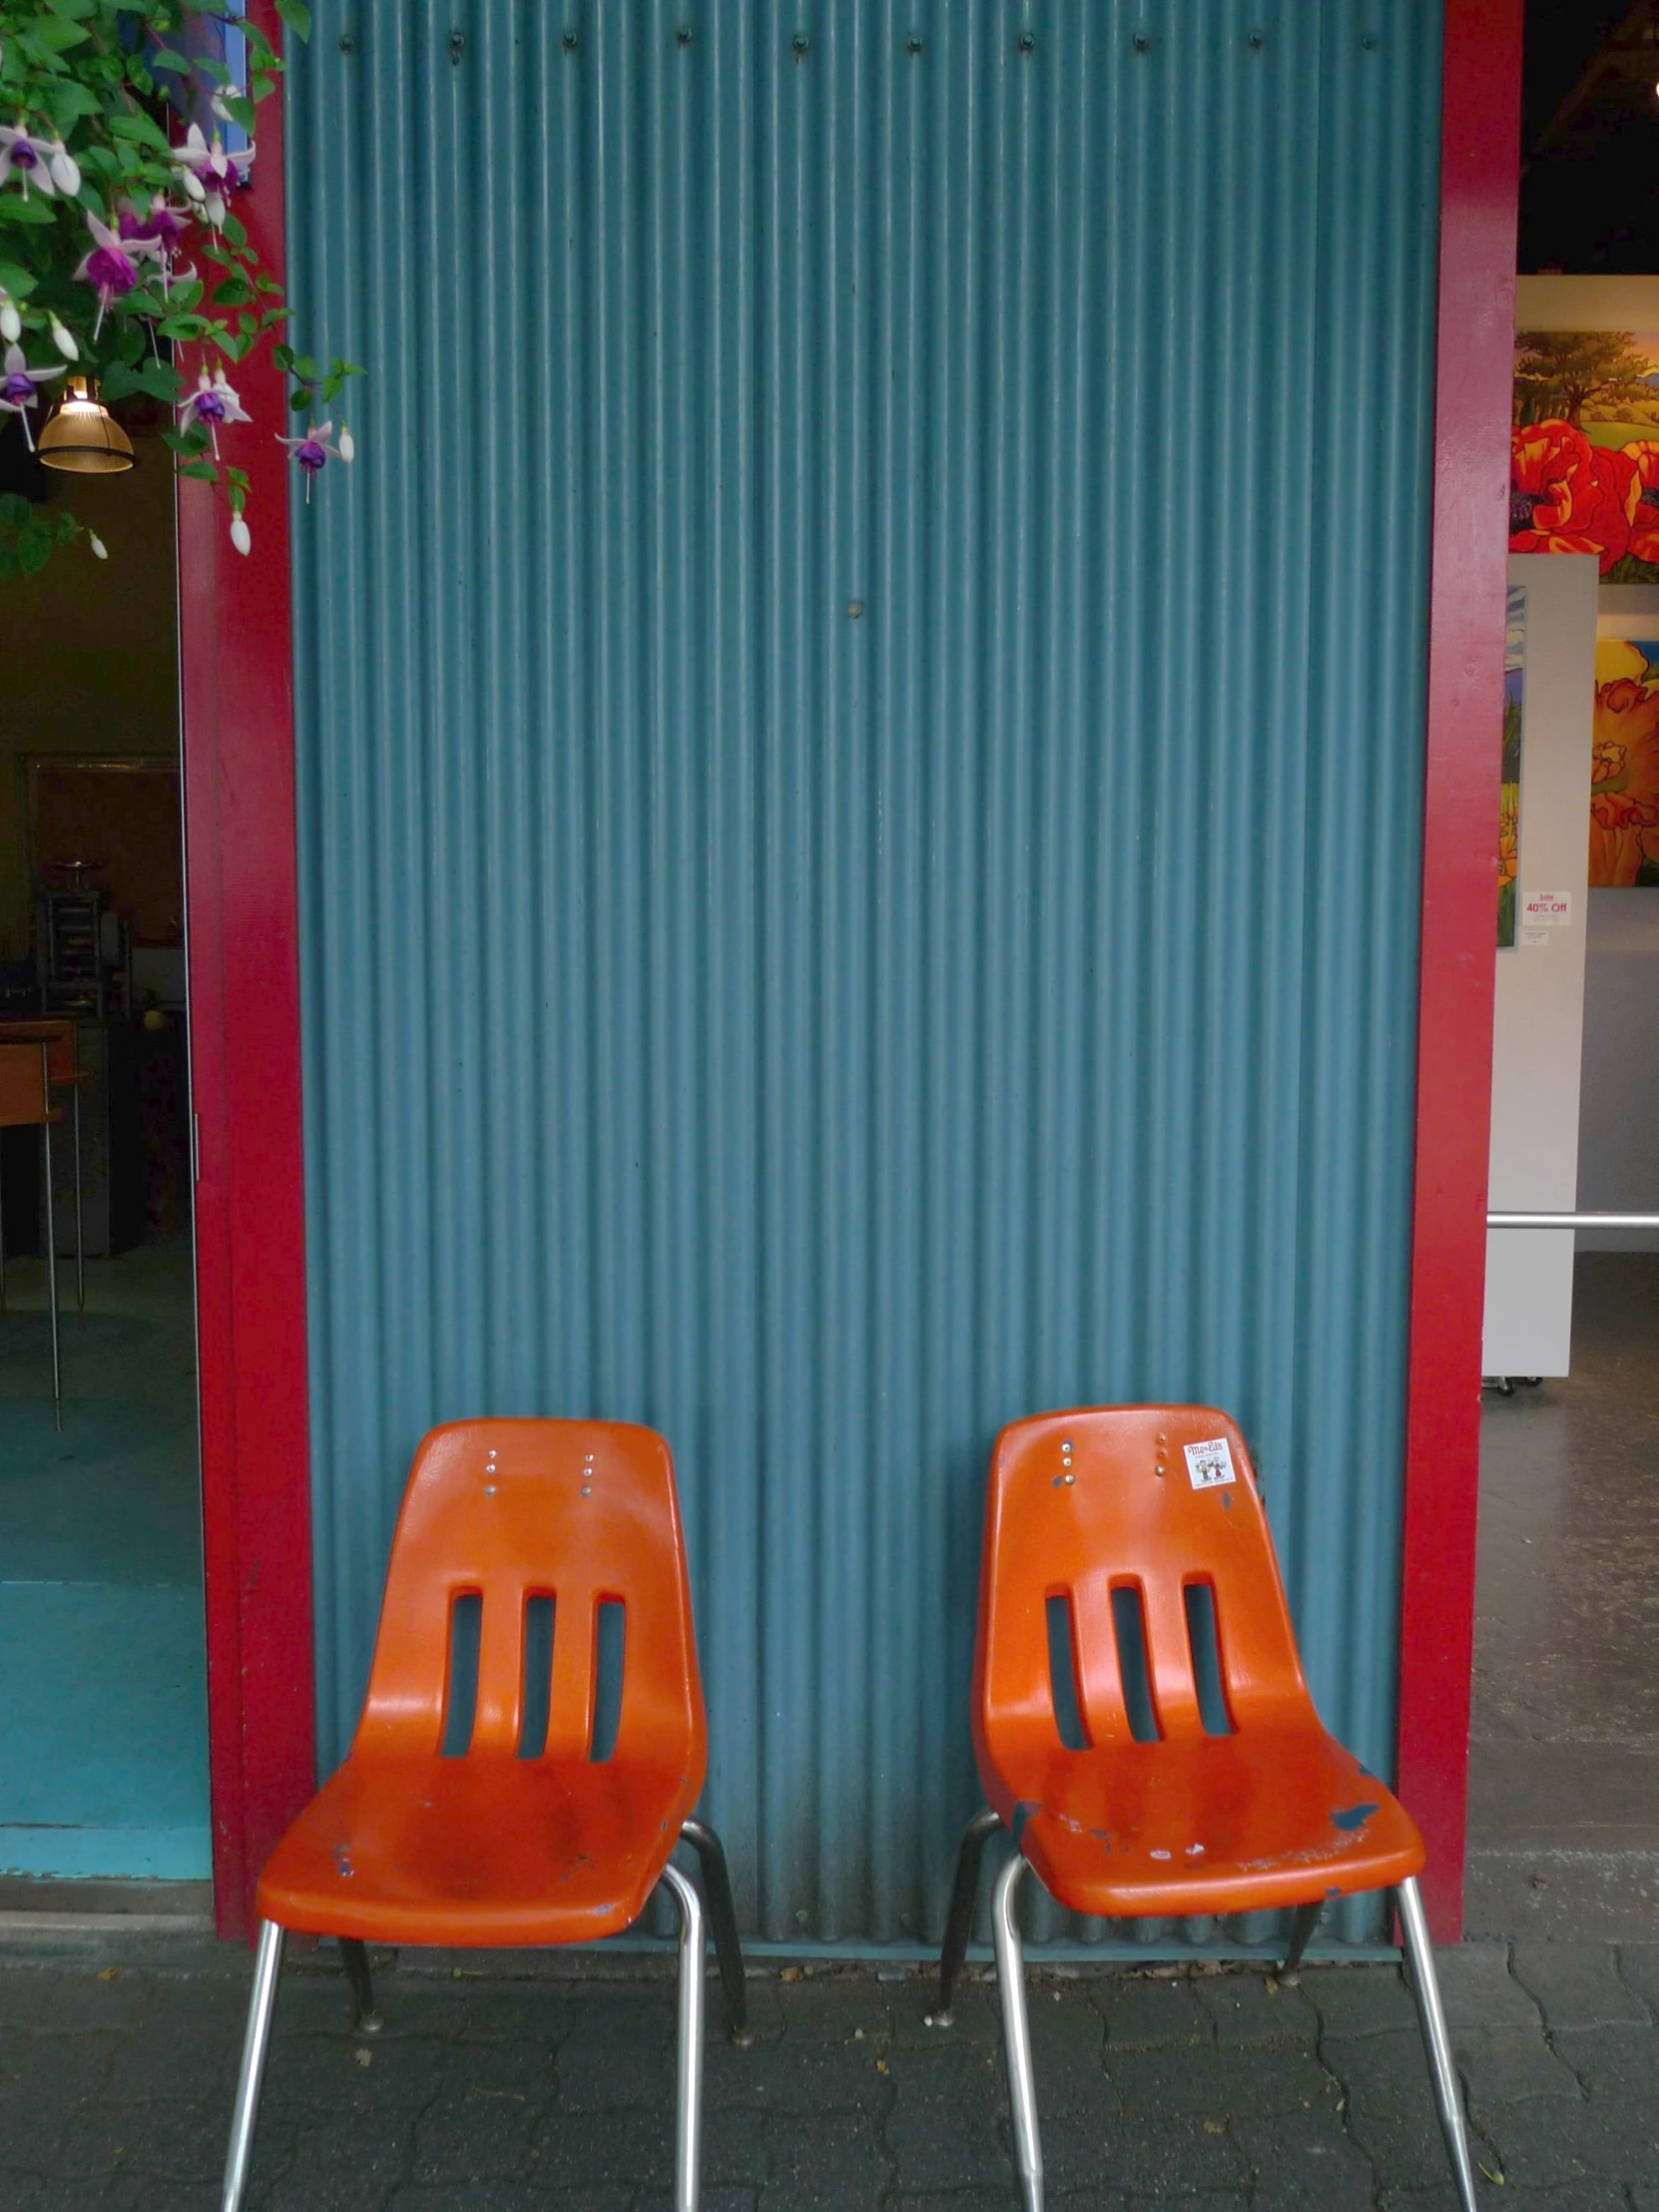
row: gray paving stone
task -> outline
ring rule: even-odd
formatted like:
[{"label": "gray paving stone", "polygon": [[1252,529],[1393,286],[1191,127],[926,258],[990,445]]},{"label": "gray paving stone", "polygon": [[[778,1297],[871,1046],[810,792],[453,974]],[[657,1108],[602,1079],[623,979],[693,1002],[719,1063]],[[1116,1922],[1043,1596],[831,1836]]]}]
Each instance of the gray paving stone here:
[{"label": "gray paving stone", "polygon": [[1538,2007],[1510,1972],[1508,1948],[1503,1942],[1470,1942],[1435,1950],[1435,1962],[1443,2006],[1451,2027],[1504,2025],[1536,2028],[1542,2019]]},{"label": "gray paving stone", "polygon": [[1215,2020],[1218,2042],[1230,2048],[1315,2042],[1321,2020],[1312,1999],[1300,1986],[1283,1986],[1275,1978],[1254,1970],[1198,1980],[1191,1984],[1201,2006]]},{"label": "gray paving stone", "polygon": [[1650,2101],[1659,2098],[1659,2029],[1604,2028],[1562,2030],[1552,2039],[1556,2053],[1576,2073],[1592,2096],[1630,2096]]},{"label": "gray paving stone", "polygon": [[1535,2033],[1521,2028],[1463,2028],[1453,2032],[1454,2054],[1473,2106],[1498,2108],[1529,2099],[1564,2098],[1575,2102],[1583,2095],[1576,2072]]},{"label": "gray paving stone", "polygon": [[396,2188],[387,2201],[387,2212],[630,2212],[635,2199],[630,2189],[607,2187],[550,2190],[541,2185],[492,2181],[463,2186],[411,2184]]},{"label": "gray paving stone", "polygon": [[1648,2007],[1621,1975],[1614,1946],[1609,1943],[1557,1942],[1516,1942],[1512,1952],[1513,1976],[1541,2008],[1546,2024],[1553,2029],[1625,2024],[1647,2027],[1651,2018]]},{"label": "gray paving stone", "polygon": [[894,2164],[898,2185],[938,2191],[1006,2185],[1010,2167],[998,2115],[1007,2108],[1001,2068],[993,2053],[964,2045],[938,2051],[893,2051],[890,2058],[895,2096],[882,2126],[882,2141]]},{"label": "gray paving stone", "polygon": [[1654,2015],[1659,2016],[1659,1941],[1627,1941],[1616,1946],[1620,1974],[1625,1982]]},{"label": "gray paving stone", "polygon": [[[376,2205],[408,2174],[412,2154],[413,2120],[407,2112],[391,2111],[345,2117],[290,2111],[284,2113],[263,2112],[257,2132],[251,2193],[261,2212],[347,2212],[354,2188]],[[221,2157],[229,2126],[229,2111],[221,2128]]]},{"label": "gray paving stone", "polygon": [[[1069,2190],[1122,2189],[1134,2203],[1139,2196],[1245,2187],[1248,2176],[1246,2157],[1227,2122],[1184,2116],[1153,2121],[1129,2119],[1103,2127],[1082,2119],[1058,2119],[1041,2127],[1045,2177],[1057,2195]],[[1011,2162],[1006,2167],[1013,2206],[1018,2202]]]},{"label": "gray paving stone", "polygon": [[560,2046],[551,2065],[561,2104],[576,2112],[608,2112],[661,2106],[674,2094],[675,2056],[673,2043],[663,2037],[610,2043],[598,2038],[574,2036]]},{"label": "gray paving stone", "polygon": [[88,1965],[0,1964],[0,2026],[17,2026],[40,2032],[65,2035],[135,2027],[146,2021],[159,2001],[157,1977],[120,1967],[95,1967]]},{"label": "gray paving stone", "polygon": [[1198,2000],[1189,1980],[1125,1975],[1093,1993],[1106,2018],[1107,2046],[1131,2049],[1169,2048],[1212,2042],[1215,2035],[1215,2021]]},{"label": "gray paving stone", "polygon": [[156,2100],[145,2105],[120,2105],[96,2096],[77,2105],[63,2134],[56,2169],[69,2179],[101,2182],[131,2175],[182,2182],[212,2179],[222,2173],[226,2151],[221,2109]]},{"label": "gray paving stone", "polygon": [[[1477,2175],[1477,2193],[1482,2212],[1626,2212],[1628,2201],[1624,2191],[1596,2182],[1541,2191],[1490,2182]],[[1427,2190],[1403,2192],[1384,2190],[1378,2200],[1381,2212],[1458,2212],[1458,2199],[1450,2182]]]},{"label": "gray paving stone", "polygon": [[463,2182],[482,2179],[530,2178],[539,2166],[539,2142],[548,2118],[547,2101],[518,2090],[457,2085],[443,2090],[413,2121],[412,2179],[418,2182]]},{"label": "gray paving stone", "polygon": [[1232,2131],[1251,2174],[1253,2212],[1371,2212],[1376,2182],[1370,2160],[1347,2136],[1334,2106],[1317,2112],[1292,2112],[1239,2120]]},{"label": "gray paving stone", "polygon": [[[8,2212],[132,2212],[141,2193],[152,2186],[139,2177],[130,2176],[122,2180],[77,2183],[57,2176],[8,2175],[3,2196]],[[163,2185],[172,2191],[175,2185]]]},{"label": "gray paving stone", "polygon": [[776,2000],[786,2034],[794,2038],[840,2043],[850,2041],[861,2032],[864,2039],[891,2038],[891,2000],[906,1988],[902,1983],[891,1989],[866,1975],[837,1974],[777,1983]]},{"label": "gray paving stone", "polygon": [[1385,2032],[1405,2026],[1415,2027],[1415,2007],[1398,1967],[1384,1964],[1322,1965],[1303,1968],[1300,1991],[1314,2004],[1326,2033],[1347,2036],[1361,2036]]},{"label": "gray paving stone", "polygon": [[849,2124],[847,2115],[795,2116],[785,2124],[774,2124],[765,2129],[769,2190],[781,2188],[798,2193],[827,2193],[844,2204],[874,2204],[892,2178],[888,2156],[873,2126]]},{"label": "gray paving stone", "polygon": [[1122,2098],[1126,2112],[1140,2116],[1188,2114],[1216,2116],[1336,2109],[1341,2093],[1338,2082],[1310,2051],[1227,2051],[1204,2046],[1179,2052],[1111,2052],[1108,2059],[1108,2077]]},{"label": "gray paving stone", "polygon": [[1659,2172],[1659,2109],[1639,2101],[1600,2102],[1593,2098],[1575,2105],[1553,2100],[1511,2106],[1492,2119],[1490,2129],[1506,2176],[1515,2186],[1552,2187],[1591,2177],[1622,2181]]}]

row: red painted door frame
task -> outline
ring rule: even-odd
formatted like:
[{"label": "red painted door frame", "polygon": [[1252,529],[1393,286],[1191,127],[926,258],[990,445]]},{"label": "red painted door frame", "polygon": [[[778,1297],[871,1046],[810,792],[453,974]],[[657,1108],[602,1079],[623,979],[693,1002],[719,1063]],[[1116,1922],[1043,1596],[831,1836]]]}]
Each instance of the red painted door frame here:
[{"label": "red painted door frame", "polygon": [[[245,561],[230,548],[225,510],[207,486],[180,486],[181,624],[192,985],[191,1050],[199,1159],[196,1207],[215,1879],[220,1932],[237,1936],[249,1928],[252,1885],[272,1844],[315,1782],[287,480],[275,436],[253,435],[248,447],[255,550]],[[1460,1933],[1477,1496],[1480,1344],[1494,959],[1497,820],[1522,0],[1446,0],[1420,998],[1398,1726],[1399,1787],[1429,1844],[1424,1886],[1435,1934]],[[239,206],[272,267],[283,268],[282,132],[278,101],[266,111],[253,190]],[[262,431],[285,425],[283,384],[266,358],[243,366],[240,388]],[[272,0],[255,0],[252,12],[276,38]]]},{"label": "red painted door frame", "polygon": [[[282,1828],[315,1787],[294,803],[287,465],[275,433],[286,429],[285,389],[265,348],[236,372],[242,398],[257,426],[240,440],[236,459],[250,471],[253,552],[244,559],[229,544],[229,511],[211,486],[181,481],[178,500],[192,1077],[197,1163],[195,1215],[215,1897],[221,1935],[247,1933],[254,1881]],[[237,207],[275,274],[284,265],[281,101],[263,109],[254,185]],[[249,12],[276,36],[271,0],[257,0]]]},{"label": "red painted door frame", "polygon": [[1507,498],[1518,171],[1522,0],[1446,0],[1415,1161],[1408,1371],[1398,1727],[1398,1789],[1428,1843],[1423,1898],[1437,1939],[1461,1936],[1478,1479],[1479,1401],[1496,929],[1496,854],[1507,568]]}]

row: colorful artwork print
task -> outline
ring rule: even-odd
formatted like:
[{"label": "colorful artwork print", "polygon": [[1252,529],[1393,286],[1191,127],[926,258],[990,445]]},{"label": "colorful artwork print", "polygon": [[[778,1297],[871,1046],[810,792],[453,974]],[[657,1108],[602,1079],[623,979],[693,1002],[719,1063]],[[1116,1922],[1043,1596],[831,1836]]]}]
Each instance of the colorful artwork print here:
[{"label": "colorful artwork print", "polygon": [[1601,640],[1597,644],[1588,873],[1590,887],[1659,886],[1659,641]]},{"label": "colorful artwork print", "polygon": [[1498,947],[1511,947],[1515,944],[1518,864],[1518,820],[1523,710],[1526,593],[1523,587],[1512,587],[1508,590],[1504,689],[1502,765],[1500,795],[1498,889]]},{"label": "colorful artwork print", "polygon": [[1659,333],[1523,331],[1516,338],[1508,544],[1512,552],[1595,554],[1605,582],[1659,583]]}]

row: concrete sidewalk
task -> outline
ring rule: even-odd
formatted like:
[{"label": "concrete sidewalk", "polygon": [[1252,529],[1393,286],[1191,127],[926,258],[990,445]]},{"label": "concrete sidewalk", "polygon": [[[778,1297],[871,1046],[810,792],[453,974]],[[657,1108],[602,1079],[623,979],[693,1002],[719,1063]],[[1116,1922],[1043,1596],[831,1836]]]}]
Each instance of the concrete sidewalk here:
[{"label": "concrete sidewalk", "polygon": [[[667,1971],[486,1975],[405,1955],[378,1972],[386,2029],[374,2038],[351,2034],[344,1988],[328,1952],[294,1960],[284,1976],[250,2201],[261,2212],[665,2212],[670,2202],[674,2003]],[[1216,2212],[1438,2212],[1454,2208],[1409,1998],[1388,1966],[1322,1966],[1282,1989],[1255,1971],[1033,1973],[1033,2030],[1050,2204],[1123,2212],[1178,2206]],[[993,1989],[980,1974],[960,1994],[953,2028],[929,2027],[927,1979],[772,1966],[751,1971],[754,2048],[730,2046],[718,1981],[710,1981],[704,2204],[708,2212],[817,2212],[820,2207],[882,2207],[884,2212],[1017,2212]],[[205,2212],[216,2206],[249,1971],[242,1953],[177,1944],[0,1962],[0,2207],[23,2212]],[[1546,2212],[1659,2212],[1659,1944],[1485,1944],[1442,1954],[1442,1974],[1489,2203]]]}]

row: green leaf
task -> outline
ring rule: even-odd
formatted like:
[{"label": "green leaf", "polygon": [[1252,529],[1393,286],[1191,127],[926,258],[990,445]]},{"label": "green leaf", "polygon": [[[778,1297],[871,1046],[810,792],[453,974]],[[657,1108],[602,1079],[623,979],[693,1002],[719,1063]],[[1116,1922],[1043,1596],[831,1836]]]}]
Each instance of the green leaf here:
[{"label": "green leaf", "polygon": [[36,194],[25,200],[20,193],[7,192],[0,196],[0,223],[36,229],[51,225],[55,218],[54,202]]},{"label": "green leaf", "polygon": [[289,409],[297,413],[306,410],[311,404],[311,393],[306,389],[299,389],[290,393],[288,401]]},{"label": "green leaf", "polygon": [[16,265],[0,262],[0,289],[4,289],[16,301],[26,300],[34,290],[38,280],[35,275]]},{"label": "green leaf", "polygon": [[256,103],[251,99],[244,97],[226,97],[222,103],[229,118],[251,134],[255,131],[258,119]]},{"label": "green leaf", "polygon": [[0,526],[13,532],[30,523],[32,512],[29,501],[18,493],[0,494]]},{"label": "green leaf", "polygon": [[228,213],[224,221],[223,232],[225,239],[231,246],[240,250],[247,247],[247,231],[238,218]]},{"label": "green leaf", "polygon": [[212,296],[215,305],[229,308],[245,305],[252,296],[251,288],[246,277],[239,274],[235,274],[216,283]]},{"label": "green leaf", "polygon": [[60,18],[37,18],[31,30],[32,40],[46,50],[47,55],[61,55],[86,42],[89,33],[78,23]]},{"label": "green leaf", "polygon": [[48,532],[31,530],[20,533],[17,543],[18,565],[24,575],[39,573],[49,559],[53,548],[53,540]]},{"label": "green leaf", "polygon": [[284,26],[291,30],[301,41],[308,41],[311,27],[310,9],[300,0],[276,0],[276,11]]},{"label": "green leaf", "polygon": [[180,476],[217,484],[219,480],[219,471],[217,465],[210,460],[199,459],[181,463],[178,470]]}]

